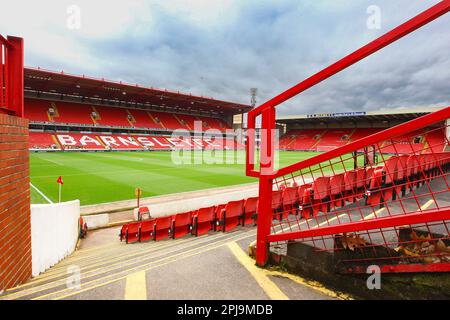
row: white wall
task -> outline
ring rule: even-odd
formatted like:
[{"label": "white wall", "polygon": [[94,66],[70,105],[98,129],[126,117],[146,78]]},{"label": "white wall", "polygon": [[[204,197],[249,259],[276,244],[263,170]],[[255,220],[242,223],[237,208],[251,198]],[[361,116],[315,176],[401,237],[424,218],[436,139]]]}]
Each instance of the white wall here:
[{"label": "white wall", "polygon": [[80,210],[80,203],[78,199],[70,202],[60,203],[31,205],[31,230],[32,252],[32,275],[35,276],[51,267],[68,255],[74,251],[78,239]]},{"label": "white wall", "polygon": [[[225,204],[231,201],[236,201],[258,196],[258,189],[256,188],[239,190],[231,192],[224,192],[221,194],[210,194],[206,196],[172,201],[169,202],[153,203],[146,204],[145,201],[141,206],[149,206],[150,212],[152,218],[161,217],[195,210],[212,206],[216,206],[221,204]],[[133,214],[136,221],[138,218],[138,209],[134,209]]]}]

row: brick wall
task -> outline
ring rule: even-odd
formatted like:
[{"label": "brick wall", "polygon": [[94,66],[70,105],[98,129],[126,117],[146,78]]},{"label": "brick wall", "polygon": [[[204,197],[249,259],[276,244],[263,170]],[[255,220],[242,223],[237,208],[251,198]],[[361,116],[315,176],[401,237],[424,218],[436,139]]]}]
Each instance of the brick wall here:
[{"label": "brick wall", "polygon": [[30,213],[29,166],[28,135],[28,120],[21,118],[0,114],[0,292],[5,289],[16,286],[30,278],[32,269],[31,256],[31,236]]}]

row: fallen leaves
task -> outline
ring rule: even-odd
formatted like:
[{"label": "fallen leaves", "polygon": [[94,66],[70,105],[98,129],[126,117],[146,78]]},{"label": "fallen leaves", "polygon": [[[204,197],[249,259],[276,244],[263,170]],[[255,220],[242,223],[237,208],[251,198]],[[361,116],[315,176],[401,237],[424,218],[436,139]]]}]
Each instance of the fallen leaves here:
[{"label": "fallen leaves", "polygon": [[364,238],[358,235],[350,234],[351,235],[344,234],[342,238],[341,239],[343,248],[346,249],[353,251],[357,248],[361,247],[365,247],[368,243]]},{"label": "fallen leaves", "polygon": [[410,235],[412,241],[406,245],[402,245],[395,249],[396,251],[408,256],[416,258],[423,262],[427,263],[431,263],[450,262],[450,246],[447,246],[442,239],[433,239],[429,233],[423,235],[419,235],[413,230]]}]

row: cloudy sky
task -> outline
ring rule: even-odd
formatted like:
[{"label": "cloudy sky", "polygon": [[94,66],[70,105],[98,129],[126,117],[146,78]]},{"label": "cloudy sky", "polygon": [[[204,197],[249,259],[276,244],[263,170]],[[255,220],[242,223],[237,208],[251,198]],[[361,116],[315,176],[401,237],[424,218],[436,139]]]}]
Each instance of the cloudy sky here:
[{"label": "cloudy sky", "polygon": [[[100,1],[54,0],[26,1],[15,0],[2,3],[0,14],[0,33],[22,36],[26,42],[25,65],[141,84],[245,103],[249,102],[249,88],[258,87],[258,104],[263,102],[307,77],[434,4],[438,0],[337,0],[220,0]],[[450,13],[376,55],[280,106],[278,114],[282,115],[327,112],[358,111],[400,107],[443,106],[450,103]],[[374,23],[377,13],[372,6],[380,9],[379,29]]]}]

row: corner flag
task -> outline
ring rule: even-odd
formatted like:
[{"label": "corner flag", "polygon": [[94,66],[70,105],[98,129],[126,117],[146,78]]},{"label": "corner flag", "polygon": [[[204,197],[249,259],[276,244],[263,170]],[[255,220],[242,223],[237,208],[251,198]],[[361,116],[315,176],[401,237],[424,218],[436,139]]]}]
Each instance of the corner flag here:
[{"label": "corner flag", "polygon": [[63,188],[61,188],[64,183],[62,177],[63,176],[59,176],[57,180],[58,181],[56,181],[59,186],[58,199],[59,201],[57,202],[61,202],[61,189]]}]

